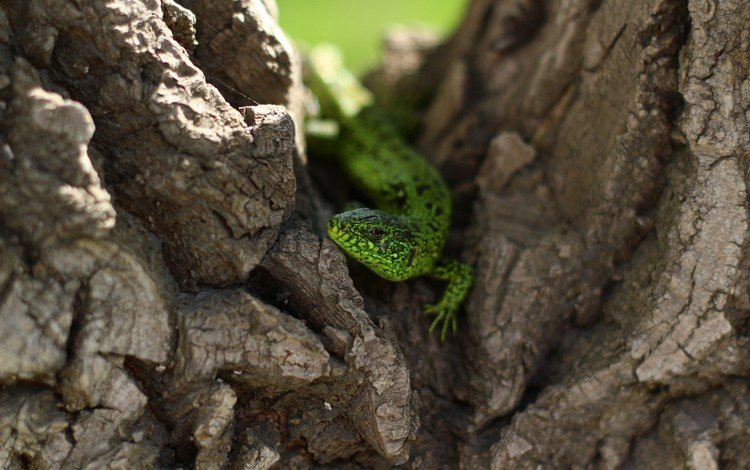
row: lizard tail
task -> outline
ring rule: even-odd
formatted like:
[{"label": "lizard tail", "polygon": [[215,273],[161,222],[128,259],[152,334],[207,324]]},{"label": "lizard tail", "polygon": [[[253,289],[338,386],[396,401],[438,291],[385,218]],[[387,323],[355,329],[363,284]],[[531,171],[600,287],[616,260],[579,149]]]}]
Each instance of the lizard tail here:
[{"label": "lizard tail", "polygon": [[320,107],[319,118],[343,121],[357,115],[362,108],[371,104],[373,100],[371,93],[343,66],[343,59],[339,49],[331,45],[318,45],[304,55],[303,65],[305,82],[316,97]]}]

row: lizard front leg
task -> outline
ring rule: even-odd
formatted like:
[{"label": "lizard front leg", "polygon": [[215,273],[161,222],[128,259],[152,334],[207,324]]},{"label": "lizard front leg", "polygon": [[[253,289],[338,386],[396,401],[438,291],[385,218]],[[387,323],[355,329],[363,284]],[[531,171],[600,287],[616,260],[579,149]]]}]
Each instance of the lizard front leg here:
[{"label": "lizard front leg", "polygon": [[429,330],[431,334],[442,322],[441,333],[441,340],[445,339],[449,326],[455,333],[457,329],[457,312],[468,293],[474,281],[473,270],[470,265],[453,260],[440,259],[427,275],[436,279],[448,281],[448,284],[442,296],[436,304],[425,305],[424,312],[435,316]]}]

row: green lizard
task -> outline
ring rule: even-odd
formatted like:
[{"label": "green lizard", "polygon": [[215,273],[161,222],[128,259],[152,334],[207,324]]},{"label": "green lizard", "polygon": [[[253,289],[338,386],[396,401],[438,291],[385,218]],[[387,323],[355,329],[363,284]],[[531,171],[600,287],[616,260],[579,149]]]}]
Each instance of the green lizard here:
[{"label": "green lizard", "polygon": [[[359,208],[334,215],[327,224],[328,235],[347,255],[363,264],[380,276],[391,281],[401,281],[424,275],[448,282],[445,292],[436,304],[424,306],[425,312],[434,316],[429,332],[441,327],[441,339],[445,339],[448,329],[457,330],[457,312],[473,282],[473,271],[469,265],[441,257],[451,218],[451,198],[446,184],[436,169],[405,143],[385,116],[376,108],[367,106],[357,110],[355,106],[342,102],[341,94],[334,91],[336,84],[329,71],[327,81],[316,62],[312,70],[308,72],[310,85],[321,105],[321,117],[334,119],[339,125],[338,134],[332,146],[334,154],[353,184],[374,203],[375,208]],[[345,74],[349,79],[349,89],[361,87],[357,82],[351,84],[351,74]],[[345,105],[354,110],[345,111]]]}]

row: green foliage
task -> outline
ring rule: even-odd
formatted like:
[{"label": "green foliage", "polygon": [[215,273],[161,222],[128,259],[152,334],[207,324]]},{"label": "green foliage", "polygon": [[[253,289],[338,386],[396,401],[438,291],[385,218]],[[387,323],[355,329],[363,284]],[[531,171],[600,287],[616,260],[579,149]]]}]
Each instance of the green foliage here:
[{"label": "green foliage", "polygon": [[347,67],[358,74],[377,63],[382,36],[390,26],[397,24],[429,26],[442,34],[448,33],[458,22],[467,0],[381,0],[377,2],[371,2],[360,0],[277,0],[280,11],[280,22],[285,31],[295,40],[310,45],[321,42],[330,42],[339,46],[343,51]]}]

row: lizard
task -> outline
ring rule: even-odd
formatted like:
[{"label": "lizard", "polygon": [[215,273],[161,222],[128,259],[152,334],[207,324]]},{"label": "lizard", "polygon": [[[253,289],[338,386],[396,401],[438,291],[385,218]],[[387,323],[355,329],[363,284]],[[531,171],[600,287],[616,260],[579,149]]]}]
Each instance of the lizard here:
[{"label": "lizard", "polygon": [[[320,116],[334,120],[339,127],[334,141],[326,145],[355,187],[374,204],[374,208],[360,207],[339,213],[330,218],[326,227],[329,238],[349,256],[386,280],[399,281],[425,276],[448,282],[444,292],[437,303],[424,306],[424,312],[434,316],[428,332],[439,329],[441,341],[445,339],[448,330],[457,331],[457,314],[474,281],[473,270],[470,265],[441,256],[451,221],[451,197],[447,185],[437,169],[403,140],[384,112],[373,105],[349,106],[342,101],[341,86],[337,92],[334,74],[320,72],[326,68],[318,65],[311,53],[307,66],[308,84],[320,105]],[[348,80],[348,89],[365,89],[350,73],[344,73]]]}]

